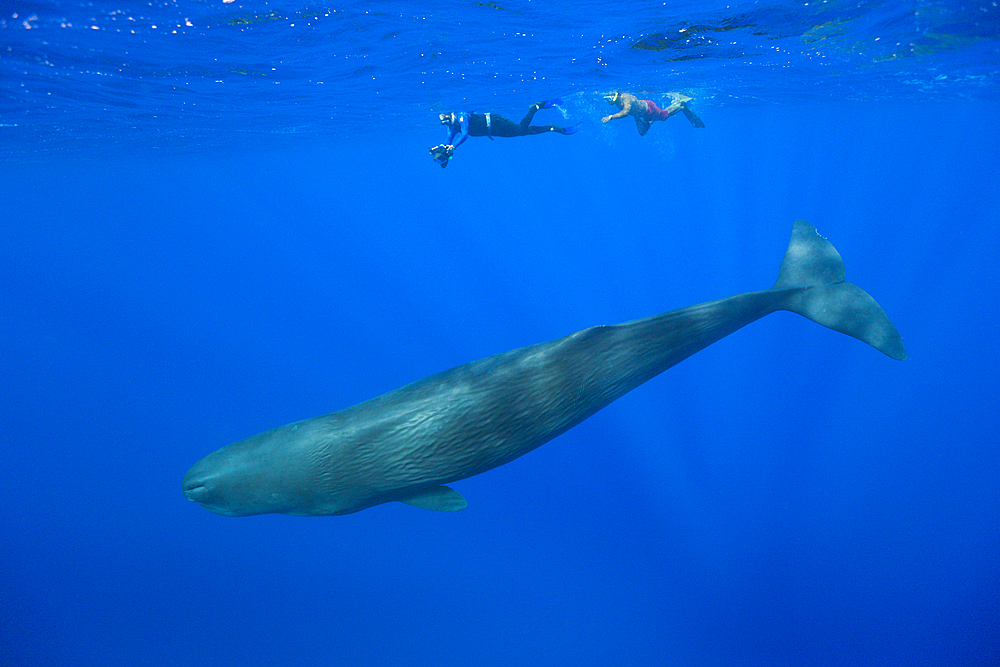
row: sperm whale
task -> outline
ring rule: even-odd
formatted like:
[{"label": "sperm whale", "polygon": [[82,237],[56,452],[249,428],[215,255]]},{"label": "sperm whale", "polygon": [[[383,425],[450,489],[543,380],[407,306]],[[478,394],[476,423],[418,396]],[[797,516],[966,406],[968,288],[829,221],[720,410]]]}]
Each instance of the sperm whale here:
[{"label": "sperm whale", "polygon": [[863,290],[847,281],[843,261],[834,247],[808,223],[796,220],[774,287],[695,305],[621,324],[588,328],[558,339],[505,352],[443,371],[346,409],[272,429],[223,447],[198,461],[183,477],[183,495],[213,512],[231,517],[275,513],[305,516],[343,515],[395,500],[428,510],[455,511],[466,508],[466,499],[446,485],[508,463],[567,431],[617,399],[686,358],[760,318],[780,310],[791,311],[871,345],[895,360],[907,358],[901,337],[883,309]]}]

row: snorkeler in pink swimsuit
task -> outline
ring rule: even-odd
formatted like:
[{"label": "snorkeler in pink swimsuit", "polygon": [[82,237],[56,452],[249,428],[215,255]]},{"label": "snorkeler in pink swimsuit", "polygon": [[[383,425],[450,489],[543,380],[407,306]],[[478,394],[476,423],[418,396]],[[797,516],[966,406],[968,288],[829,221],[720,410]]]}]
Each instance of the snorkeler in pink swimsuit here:
[{"label": "snorkeler in pink swimsuit", "polygon": [[614,92],[604,96],[608,103],[615,105],[620,109],[617,113],[602,117],[602,123],[606,123],[613,119],[622,118],[631,114],[635,119],[637,129],[640,135],[645,135],[653,121],[660,120],[665,120],[678,111],[682,111],[694,128],[703,128],[704,124],[701,120],[686,104],[692,99],[678,93],[670,93],[674,102],[664,110],[651,100],[640,100],[628,92]]}]

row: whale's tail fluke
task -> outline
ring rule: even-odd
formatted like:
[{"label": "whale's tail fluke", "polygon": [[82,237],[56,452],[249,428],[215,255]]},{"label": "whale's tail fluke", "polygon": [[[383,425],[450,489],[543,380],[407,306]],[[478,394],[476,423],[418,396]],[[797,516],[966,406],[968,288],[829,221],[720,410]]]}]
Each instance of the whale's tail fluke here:
[{"label": "whale's tail fluke", "polygon": [[778,278],[772,289],[807,288],[790,294],[780,308],[792,311],[827,327],[862,340],[894,359],[901,360],[906,359],[906,352],[900,335],[884,311],[873,298],[860,288],[846,280],[846,272],[840,255],[830,242],[819,234],[813,226],[804,220],[797,220],[794,225],[791,240],[781,265]]}]

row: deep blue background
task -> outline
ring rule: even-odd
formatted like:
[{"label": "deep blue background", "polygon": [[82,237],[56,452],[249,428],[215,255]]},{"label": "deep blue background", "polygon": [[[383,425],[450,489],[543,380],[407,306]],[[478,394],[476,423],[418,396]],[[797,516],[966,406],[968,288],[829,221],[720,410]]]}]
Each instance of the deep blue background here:
[{"label": "deep blue background", "polygon": [[[625,124],[606,146],[595,132],[468,144],[445,172],[425,160],[426,133],[398,135],[380,152],[343,142],[299,152],[102,161],[82,159],[19,169],[4,228],[4,471],[5,661],[9,664],[294,664],[304,662],[521,664],[837,664],[871,662],[990,664],[997,648],[998,561],[994,252],[997,242],[996,133],[987,122],[995,108],[967,102],[951,109],[949,123],[930,123],[918,104],[705,111],[705,132],[671,120],[641,139]],[[813,221],[844,255],[850,278],[877,296],[904,335],[912,359],[898,364],[860,343],[783,312],[760,322],[692,358],[556,441],[504,468],[454,485],[470,500],[469,510],[451,516],[392,504],[341,518],[223,518],[204,511],[180,495],[180,478],[191,462],[219,446],[272,426],[344,407],[451,365],[576,330],[770,285],[797,215]],[[331,156],[354,149],[361,157],[348,167]]]},{"label": "deep blue background", "polygon": [[[630,120],[600,126],[606,107],[597,94],[564,91],[568,120],[584,120],[578,135],[467,141],[446,171],[430,163],[425,149],[443,138],[431,112],[378,134],[366,125],[351,135],[171,150],[103,153],[99,147],[0,163],[6,194],[0,231],[1,506],[0,664],[8,665],[429,664],[524,665],[995,665],[1000,649],[1000,452],[997,446],[996,254],[1000,233],[998,104],[990,99],[902,99],[702,103],[703,131],[674,118],[638,137]],[[340,518],[220,517],[184,499],[179,485],[186,468],[214,449],[267,428],[339,409],[454,365],[598,324],[618,322],[772,285],[795,218],[808,219],[839,248],[851,279],[877,298],[903,335],[911,359],[902,363],[790,313],[775,314],[706,349],[525,458],[453,486],[470,501],[467,511],[444,515],[394,503]],[[496,108],[516,120],[532,97],[523,106]]]}]

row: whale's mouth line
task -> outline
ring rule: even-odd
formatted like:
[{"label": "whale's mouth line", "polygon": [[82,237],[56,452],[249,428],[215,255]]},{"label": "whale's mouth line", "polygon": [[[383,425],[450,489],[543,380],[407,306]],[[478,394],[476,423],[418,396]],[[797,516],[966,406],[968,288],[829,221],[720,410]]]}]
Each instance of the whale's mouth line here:
[{"label": "whale's mouth line", "polygon": [[204,496],[207,491],[206,487],[202,484],[194,484],[189,486],[185,486],[183,490],[184,495],[192,502],[197,502],[197,499],[193,496],[200,495]]}]

